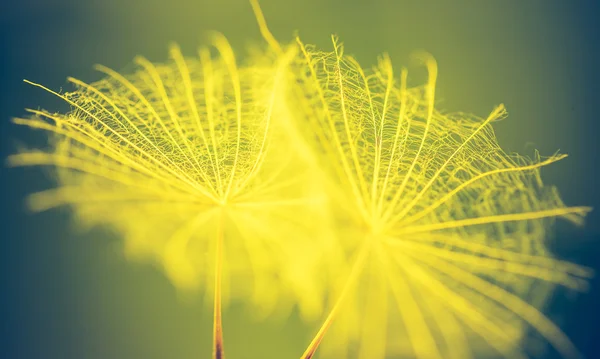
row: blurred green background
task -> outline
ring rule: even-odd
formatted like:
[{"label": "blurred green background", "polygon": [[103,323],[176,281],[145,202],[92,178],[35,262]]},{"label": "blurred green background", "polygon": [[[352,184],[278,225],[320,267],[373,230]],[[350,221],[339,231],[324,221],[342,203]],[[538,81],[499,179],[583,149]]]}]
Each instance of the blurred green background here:
[{"label": "blurred green background", "polygon": [[[531,155],[536,148],[546,156],[559,150],[571,157],[543,170],[544,180],[559,187],[567,204],[600,207],[598,123],[600,119],[597,108],[600,92],[600,10],[595,1],[419,1],[261,0],[261,5],[273,34],[282,42],[291,40],[296,30],[305,42],[331,50],[329,34],[336,33],[346,45],[346,52],[355,55],[364,66],[374,64],[379,53],[388,52],[397,66],[410,65],[410,52],[423,48],[435,55],[439,66],[438,94],[442,108],[476,113],[484,117],[496,104],[505,103],[511,116],[495,126],[503,148]],[[126,262],[120,250],[119,238],[102,231],[82,233],[70,224],[66,210],[30,215],[22,205],[26,194],[52,186],[41,169],[8,169],[1,166],[2,216],[0,260],[2,282],[0,358],[209,358],[211,335],[211,313],[199,298],[182,300],[158,268]],[[23,115],[25,107],[67,110],[57,99],[21,82],[25,78],[58,90],[64,86],[68,75],[90,82],[100,78],[91,68],[97,62],[116,69],[132,70],[131,59],[140,53],[153,61],[165,61],[169,42],[179,42],[185,54],[193,55],[208,29],[225,33],[241,58],[247,44],[261,41],[250,6],[246,0],[159,1],[155,0],[25,0],[0,2],[0,114],[2,159],[23,144],[34,146],[43,143],[42,135],[9,124],[10,117]],[[294,315],[289,320],[261,323],[253,320],[252,313],[233,307],[225,315],[227,358],[296,358],[302,352],[314,328],[305,327]],[[600,337],[600,281],[594,279],[590,293],[581,295],[559,290],[549,306],[551,316],[589,358],[594,358]],[[558,256],[600,268],[600,210],[594,211],[583,229],[559,224],[553,246]],[[553,358],[555,354],[549,351],[543,357]]]}]

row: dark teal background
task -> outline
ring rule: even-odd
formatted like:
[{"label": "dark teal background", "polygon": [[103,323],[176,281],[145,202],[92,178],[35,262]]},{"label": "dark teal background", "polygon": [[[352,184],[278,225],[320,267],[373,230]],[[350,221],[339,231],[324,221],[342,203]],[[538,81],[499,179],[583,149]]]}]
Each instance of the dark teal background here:
[{"label": "dark teal background", "polygon": [[[497,103],[506,103],[510,117],[496,126],[499,141],[505,149],[532,155],[535,148],[548,155],[559,149],[571,157],[542,170],[545,181],[558,186],[567,205],[587,205],[595,207],[583,229],[559,223],[553,247],[558,256],[600,269],[599,111],[600,95],[600,9],[596,1],[356,1],[320,0],[287,1],[266,0],[260,1],[273,34],[281,41],[290,41],[296,29],[305,41],[330,49],[329,34],[336,33],[363,65],[374,64],[378,54],[387,50],[396,65],[408,65],[411,51],[424,48],[438,59],[440,107],[486,115]],[[0,358],[164,358],[169,359],[206,358],[210,352],[211,311],[198,300],[182,300],[160,271],[150,266],[127,263],[120,252],[118,238],[101,231],[82,233],[71,225],[65,210],[29,215],[22,204],[26,194],[52,186],[42,169],[8,169],[1,166],[2,195],[0,256],[1,296]],[[25,77],[54,89],[67,88],[66,76],[73,76],[88,82],[100,79],[91,66],[96,63],[127,71],[134,56],[141,54],[153,61],[166,60],[168,43],[178,42],[186,54],[193,55],[206,30],[219,30],[229,38],[240,57],[247,43],[261,41],[249,4],[244,0],[203,1],[111,0],[76,1],[56,0],[1,1],[0,6],[0,97],[1,159],[23,145],[36,146],[43,144],[43,135],[9,124],[9,118],[23,115],[25,107],[68,110],[60,101],[22,82]],[[272,323],[256,323],[246,311],[234,308],[225,314],[227,358],[296,358],[301,353],[311,331],[296,319]],[[596,277],[588,294],[574,294],[559,289],[549,307],[550,315],[589,358],[600,357],[595,351],[600,341],[600,275]],[[553,358],[555,354],[549,350],[542,357]]]}]

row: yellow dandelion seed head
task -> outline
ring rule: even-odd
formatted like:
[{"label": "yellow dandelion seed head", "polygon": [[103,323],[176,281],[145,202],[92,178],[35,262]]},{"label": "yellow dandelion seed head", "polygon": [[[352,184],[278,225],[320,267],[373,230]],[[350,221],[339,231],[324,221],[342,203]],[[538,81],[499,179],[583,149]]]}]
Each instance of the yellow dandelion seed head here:
[{"label": "yellow dandelion seed head", "polygon": [[581,224],[588,207],[566,207],[555,188],[543,185],[539,169],[565,157],[561,155],[529,158],[502,151],[494,135],[492,123],[508,116],[502,104],[484,118],[464,113],[446,113],[435,107],[437,66],[433,56],[421,51],[414,56],[429,72],[425,85],[408,86],[408,69],[395,70],[388,55],[381,56],[374,68],[364,69],[333,36],[333,51],[321,51],[298,40],[284,47],[270,33],[256,0],[250,0],[268,49],[255,49],[241,65],[224,36],[212,33],[212,46],[200,48],[196,57],[187,57],[173,44],[168,63],[155,64],[142,57],[135,58],[138,70],[126,76],[100,65],[96,68],[107,77],[93,84],[70,78],[77,90],[61,94],[31,82],[69,103],[71,111],[65,114],[31,109],[32,117],[13,122],[50,133],[49,150],[26,150],[9,158],[10,165],[48,165],[56,169],[57,188],[31,195],[29,202],[34,211],[69,204],[79,224],[108,227],[121,235],[127,255],[159,264],[176,287],[187,290],[204,289],[214,308],[213,358],[223,357],[221,307],[230,298],[242,298],[256,307],[260,316],[297,307],[307,321],[322,318],[322,324],[301,358],[311,359],[324,338],[324,357],[374,359],[398,356],[425,359],[447,358],[468,359],[490,351],[512,359],[526,356],[520,346],[530,328],[538,332],[565,358],[578,358],[577,348],[539,309],[556,285],[583,291],[591,274],[589,269],[553,258],[547,249],[548,228],[557,217]]},{"label": "yellow dandelion seed head", "polygon": [[65,204],[72,207],[79,223],[89,226],[108,226],[122,235],[126,253],[133,258],[152,260],[160,264],[175,286],[187,290],[203,287],[211,297],[216,265],[217,237],[223,232],[223,265],[222,284],[224,301],[231,295],[248,299],[266,315],[291,297],[288,306],[297,303],[305,316],[315,318],[321,311],[320,280],[313,280],[310,263],[315,247],[328,242],[324,226],[327,199],[301,159],[286,142],[281,127],[272,119],[282,112],[280,96],[286,59],[264,66],[238,66],[233,51],[223,36],[215,33],[212,48],[200,48],[197,58],[185,58],[175,44],[170,48],[170,61],[164,64],[155,64],[141,57],[135,59],[139,69],[131,75],[123,75],[103,66],[96,66],[107,77],[91,85],[70,77],[77,90],[61,94],[45,89],[68,102],[72,110],[66,114],[32,110],[33,118],[15,119],[16,123],[52,133],[49,151],[30,151],[11,156],[10,161],[16,165],[51,165],[57,168],[58,188],[31,195],[29,201],[33,210],[43,210]]},{"label": "yellow dandelion seed head", "polygon": [[287,119],[326,177],[336,204],[338,225],[347,229],[338,238],[353,265],[330,286],[331,312],[302,358],[310,358],[331,324],[323,349],[332,357],[384,358],[389,354],[420,358],[467,358],[492,350],[511,358],[522,355],[519,346],[527,328],[533,327],[566,357],[577,357],[577,351],[564,334],[537,309],[555,284],[582,290],[591,272],[587,269],[551,258],[546,248],[547,228],[557,216],[579,224],[589,207],[565,207],[554,188],[543,185],[538,172],[541,167],[561,159],[563,155],[533,159],[505,153],[496,141],[491,124],[508,115],[501,104],[484,119],[463,113],[443,113],[434,107],[437,64],[430,54],[419,53],[417,57],[427,68],[430,77],[424,86],[408,87],[408,70],[395,71],[388,56],[383,56],[374,68],[365,70],[350,56],[346,55],[337,38],[332,37],[334,52],[322,52],[297,40],[298,54],[290,67],[290,81],[296,84],[289,95],[293,110]]}]

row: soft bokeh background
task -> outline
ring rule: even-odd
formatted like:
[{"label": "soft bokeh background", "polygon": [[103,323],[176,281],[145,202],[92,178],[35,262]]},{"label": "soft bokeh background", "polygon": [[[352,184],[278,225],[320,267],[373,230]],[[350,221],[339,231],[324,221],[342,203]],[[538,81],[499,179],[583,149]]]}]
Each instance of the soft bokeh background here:
[{"label": "soft bokeh background", "polygon": [[[554,247],[558,255],[600,269],[600,193],[598,184],[600,147],[598,143],[600,113],[597,108],[600,92],[600,13],[595,1],[421,1],[261,0],[271,30],[280,41],[289,41],[296,29],[305,41],[330,49],[329,35],[336,32],[363,65],[374,64],[378,54],[386,50],[397,65],[410,65],[409,54],[416,49],[426,49],[437,58],[440,70],[438,92],[445,109],[473,112],[484,117],[499,102],[505,102],[511,116],[496,126],[499,140],[506,149],[531,154],[535,148],[548,155],[559,149],[571,157],[542,171],[546,182],[558,185],[568,205],[590,205],[596,207],[584,229],[559,224]],[[66,210],[30,215],[22,203],[27,193],[47,188],[51,183],[41,169],[8,169],[1,167],[2,215],[0,259],[1,290],[0,351],[1,358],[207,358],[210,354],[211,314],[199,299],[182,299],[157,268],[127,263],[120,251],[118,238],[104,232],[81,233],[69,223]],[[168,43],[178,41],[186,54],[193,55],[206,30],[217,30],[226,34],[241,57],[247,43],[261,41],[249,4],[244,0],[128,0],[69,1],[65,0],[0,1],[0,91],[1,159],[14,152],[20,144],[38,145],[44,141],[40,134],[9,124],[9,117],[23,115],[25,106],[66,111],[66,106],[52,96],[21,82],[24,77],[57,90],[66,85],[66,77],[70,75],[89,82],[100,78],[91,67],[97,62],[116,69],[131,69],[130,62],[139,53],[154,61],[166,60]],[[257,323],[245,309],[233,308],[225,314],[227,358],[297,358],[312,332],[293,316],[288,321]],[[559,323],[580,349],[593,359],[600,339],[600,280],[594,279],[590,293],[578,295],[559,290],[549,307],[552,319]]]}]

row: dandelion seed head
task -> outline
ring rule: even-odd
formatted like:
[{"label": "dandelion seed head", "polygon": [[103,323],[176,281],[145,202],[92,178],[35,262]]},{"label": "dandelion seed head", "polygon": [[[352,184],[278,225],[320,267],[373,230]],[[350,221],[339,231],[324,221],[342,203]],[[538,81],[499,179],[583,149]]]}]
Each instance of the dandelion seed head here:
[{"label": "dandelion seed head", "polygon": [[[463,113],[444,113],[435,107],[436,62],[429,54],[418,55],[428,70],[429,78],[425,85],[409,87],[407,68],[395,71],[388,56],[383,56],[373,69],[363,69],[352,56],[345,55],[342,45],[333,37],[334,52],[324,52],[297,40],[299,50],[290,75],[298,86],[291,93],[296,134],[306,142],[319,166],[329,180],[337,206],[338,225],[354,228],[338,235],[340,245],[346,248],[348,269],[330,288],[333,323],[323,349],[332,357],[385,358],[387,354],[419,358],[469,358],[491,350],[510,358],[524,355],[519,345],[529,327],[537,331],[565,357],[577,357],[577,351],[560,329],[546,318],[538,309],[553,286],[562,285],[575,290],[584,289],[591,271],[553,258],[546,248],[547,230],[557,216],[578,224],[589,209],[584,207],[565,207],[555,188],[544,186],[539,173],[541,167],[561,159],[563,155],[529,158],[503,152],[496,139],[491,124],[508,116],[505,107],[499,105],[485,119]],[[319,332],[303,358],[311,357],[324,332]],[[329,316],[321,329],[329,328]]]},{"label": "dandelion seed head", "polygon": [[280,134],[283,130],[273,118],[282,112],[280,99],[285,59],[268,67],[238,65],[232,49],[222,35],[214,34],[212,46],[201,48],[196,57],[185,57],[176,45],[171,46],[169,62],[157,65],[141,57],[134,59],[138,69],[132,74],[124,75],[103,66],[96,66],[107,77],[93,84],[70,78],[76,90],[62,94],[46,89],[70,104],[71,111],[65,114],[34,110],[31,118],[14,120],[19,124],[48,131],[51,135],[48,151],[26,151],[12,156],[9,161],[16,165],[49,165],[55,168],[58,187],[30,196],[29,203],[34,210],[43,210],[62,205],[70,205],[78,223],[87,226],[102,226],[116,231],[123,239],[125,252],[129,257],[158,263],[176,287],[185,290],[203,289],[208,299],[213,296],[217,245],[215,239],[224,227],[222,291],[224,303],[231,297],[241,297],[256,307],[259,315],[269,315],[277,308],[297,305],[305,316],[314,317],[320,314],[319,280],[313,280],[310,252],[328,241],[323,225],[327,199],[301,160]]},{"label": "dandelion seed head", "polygon": [[557,217],[580,225],[588,207],[566,207],[555,188],[543,184],[539,169],[566,156],[526,157],[501,150],[491,124],[508,116],[502,104],[483,118],[464,113],[447,113],[436,108],[437,63],[423,51],[416,56],[429,71],[426,85],[408,86],[408,69],[395,69],[388,55],[381,56],[376,66],[365,70],[333,36],[333,51],[322,51],[298,41],[281,46],[269,31],[256,0],[250,0],[269,50],[256,50],[240,63],[223,35],[213,34],[211,47],[202,47],[195,57],[184,57],[178,46],[171,46],[169,62],[158,64],[136,57],[137,71],[125,75],[98,65],[105,78],[92,84],[70,78],[76,90],[62,94],[31,82],[67,102],[72,110],[65,114],[31,109],[32,116],[14,123],[49,132],[49,149],[24,151],[9,158],[10,164],[53,166],[58,186],[31,196],[29,202],[34,211],[69,205],[78,223],[109,228],[121,235],[128,256],[158,264],[177,288],[204,291],[214,309],[213,358],[224,357],[220,307],[233,297],[253,304],[258,317],[297,307],[305,319],[326,318],[302,358],[312,358],[328,330],[332,332],[323,344],[325,357],[379,359],[389,356],[468,359],[490,351],[508,358],[526,357],[521,345],[529,330],[535,330],[565,358],[578,358],[577,348],[541,311],[548,294],[558,285],[575,290],[585,290],[591,270],[553,257],[547,248],[548,230]]}]

